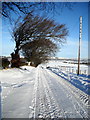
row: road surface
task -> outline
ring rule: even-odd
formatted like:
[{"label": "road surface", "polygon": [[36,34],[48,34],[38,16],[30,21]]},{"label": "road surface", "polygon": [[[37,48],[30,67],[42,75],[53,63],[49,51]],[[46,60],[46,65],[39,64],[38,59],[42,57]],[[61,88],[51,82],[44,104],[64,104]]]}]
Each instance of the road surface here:
[{"label": "road surface", "polygon": [[[2,118],[88,118],[89,105],[88,104],[88,95],[76,88],[67,81],[66,81],[50,71],[44,68],[38,67],[37,68],[33,68],[31,71],[26,74],[21,70],[23,77],[22,75],[22,80],[18,84],[14,84],[11,86],[7,85],[4,89],[5,92],[5,88],[8,92],[5,95],[2,91]],[[18,79],[19,82],[19,78],[15,78]]]}]

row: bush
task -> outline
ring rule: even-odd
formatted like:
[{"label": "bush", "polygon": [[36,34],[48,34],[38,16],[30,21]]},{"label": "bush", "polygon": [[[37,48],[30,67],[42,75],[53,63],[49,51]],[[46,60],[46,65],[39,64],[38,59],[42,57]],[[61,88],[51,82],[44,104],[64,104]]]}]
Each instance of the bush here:
[{"label": "bush", "polygon": [[9,62],[7,58],[2,58],[2,66],[4,69],[9,67],[10,61]]}]

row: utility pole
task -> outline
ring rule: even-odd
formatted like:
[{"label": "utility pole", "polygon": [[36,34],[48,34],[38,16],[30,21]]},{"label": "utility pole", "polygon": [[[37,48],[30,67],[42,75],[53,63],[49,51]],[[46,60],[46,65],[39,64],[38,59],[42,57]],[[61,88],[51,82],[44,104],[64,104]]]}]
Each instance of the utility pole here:
[{"label": "utility pole", "polygon": [[80,73],[80,55],[81,45],[82,33],[82,16],[80,16],[80,22],[79,35],[79,43],[78,56],[78,66],[77,75],[81,74]]}]

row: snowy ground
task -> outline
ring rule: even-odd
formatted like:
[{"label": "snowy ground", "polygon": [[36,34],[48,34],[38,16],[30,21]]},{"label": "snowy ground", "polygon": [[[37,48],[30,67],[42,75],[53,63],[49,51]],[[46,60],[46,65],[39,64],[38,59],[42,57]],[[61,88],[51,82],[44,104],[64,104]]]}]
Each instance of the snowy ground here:
[{"label": "snowy ground", "polygon": [[[59,67],[52,66],[48,69],[47,70],[45,65],[42,65],[45,67],[40,66],[36,68],[28,66],[24,66],[20,69],[15,68],[6,70],[2,70],[0,71],[1,83],[1,92],[2,112],[2,118],[88,118],[88,114],[90,109],[89,102],[89,97],[88,92],[85,92],[86,88],[83,90],[79,88],[83,87],[82,88],[86,87],[86,83],[90,88],[89,83],[90,82],[86,82],[89,81],[88,76],[84,76],[78,77],[74,74],[68,73],[69,76],[73,76],[73,78],[67,76],[66,72],[58,68]],[[75,86],[75,85],[79,84],[80,85],[79,87]]]}]

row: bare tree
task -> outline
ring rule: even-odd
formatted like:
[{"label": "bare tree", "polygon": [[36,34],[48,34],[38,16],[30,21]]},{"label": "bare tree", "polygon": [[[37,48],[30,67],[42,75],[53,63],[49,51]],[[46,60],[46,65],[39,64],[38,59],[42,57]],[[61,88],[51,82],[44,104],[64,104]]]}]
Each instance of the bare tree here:
[{"label": "bare tree", "polygon": [[73,3],[67,2],[2,2],[2,10],[0,10],[0,12],[5,18],[10,19],[8,20],[14,19],[14,15],[19,15],[19,16],[21,15],[22,16],[27,14],[31,12],[32,11],[36,13],[38,13],[43,12],[47,14],[50,13],[56,14],[54,13],[59,14],[60,14],[65,7],[69,9],[72,9],[73,7]]},{"label": "bare tree", "polygon": [[[19,54],[19,52],[25,44],[30,44],[31,42],[41,40],[41,41],[45,40],[44,41],[48,40],[53,42],[53,44],[55,44],[59,42],[59,44],[65,42],[65,38],[68,32],[64,24],[58,24],[53,21],[54,20],[49,20],[49,19],[36,16],[32,16],[31,14],[28,14],[21,23],[17,24],[14,29],[13,32],[13,38],[16,44],[15,51],[16,52],[12,54],[15,54],[17,57]],[[17,58],[19,58],[18,56]],[[18,62],[19,64],[19,61]]]}]

